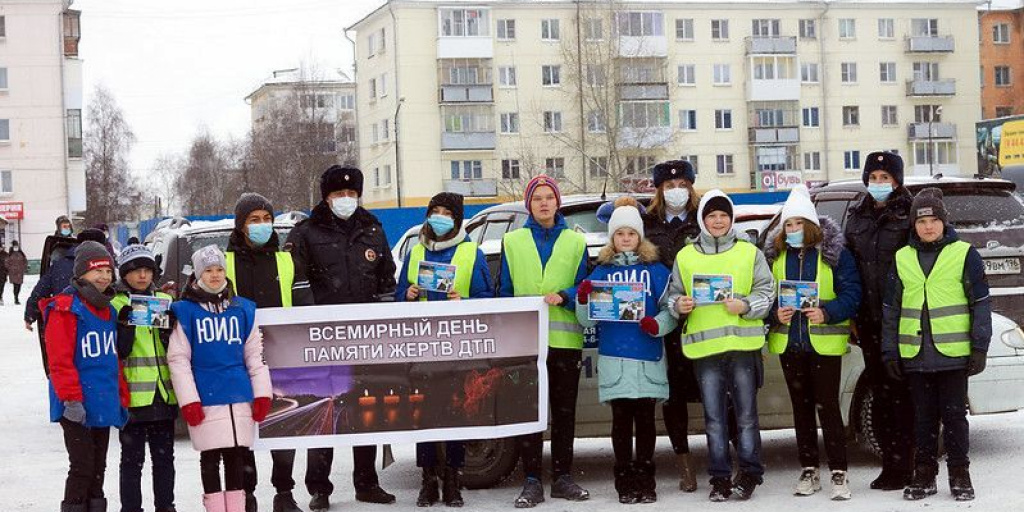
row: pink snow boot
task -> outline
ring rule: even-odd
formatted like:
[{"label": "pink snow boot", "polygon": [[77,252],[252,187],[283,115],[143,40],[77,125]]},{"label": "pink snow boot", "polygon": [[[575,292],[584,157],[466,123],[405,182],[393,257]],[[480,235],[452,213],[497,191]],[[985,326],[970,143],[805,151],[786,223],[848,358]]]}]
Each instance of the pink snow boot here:
[{"label": "pink snow boot", "polygon": [[204,494],[203,497],[203,504],[206,512],[226,512],[225,492],[216,492],[216,493]]}]

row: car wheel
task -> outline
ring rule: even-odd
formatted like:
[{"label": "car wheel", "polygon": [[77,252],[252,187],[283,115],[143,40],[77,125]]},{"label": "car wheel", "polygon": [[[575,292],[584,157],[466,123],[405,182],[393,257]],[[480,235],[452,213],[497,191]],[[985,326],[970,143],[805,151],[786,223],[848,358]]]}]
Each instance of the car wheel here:
[{"label": "car wheel", "polygon": [[468,489],[481,489],[493,487],[505,481],[514,471],[518,462],[519,454],[516,438],[508,438],[470,441],[466,441],[466,458],[463,470],[462,483]]},{"label": "car wheel", "polygon": [[870,388],[862,382],[858,387],[855,397],[855,413],[853,417],[855,424],[855,431],[859,444],[867,451],[877,457],[881,457],[881,452],[879,443],[874,429],[872,413],[873,407],[873,393]]}]

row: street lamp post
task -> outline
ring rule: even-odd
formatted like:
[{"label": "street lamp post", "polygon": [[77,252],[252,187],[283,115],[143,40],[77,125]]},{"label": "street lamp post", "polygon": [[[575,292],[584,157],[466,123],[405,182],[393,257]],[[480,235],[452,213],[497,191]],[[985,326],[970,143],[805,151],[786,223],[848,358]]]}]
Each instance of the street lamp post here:
[{"label": "street lamp post", "polygon": [[394,134],[395,148],[395,173],[397,200],[397,207],[401,208],[403,206],[402,195],[402,185],[401,160],[399,142],[399,114],[405,99],[404,97],[400,97],[397,104],[393,123],[395,132]]},{"label": "street lamp post", "polygon": [[933,123],[936,117],[941,116],[942,106],[936,106],[929,117],[928,126],[928,143],[929,165],[929,172],[930,176],[934,176],[934,161],[937,153],[933,141]]}]

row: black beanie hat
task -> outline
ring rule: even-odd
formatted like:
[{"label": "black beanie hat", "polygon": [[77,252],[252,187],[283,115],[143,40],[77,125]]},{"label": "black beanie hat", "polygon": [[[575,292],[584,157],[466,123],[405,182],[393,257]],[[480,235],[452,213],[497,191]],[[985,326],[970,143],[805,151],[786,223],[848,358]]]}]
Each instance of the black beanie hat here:
[{"label": "black beanie hat", "polygon": [[446,192],[441,192],[431,198],[427,210],[428,217],[435,206],[441,206],[446,208],[452,212],[452,217],[455,224],[454,231],[460,231],[464,217],[464,199],[462,195],[456,193]]},{"label": "black beanie hat", "polygon": [[943,194],[941,190],[937,188],[932,187],[921,190],[914,198],[910,212],[912,222],[916,222],[920,217],[937,216],[945,225],[947,222],[948,214],[943,201]]},{"label": "black beanie hat", "polygon": [[58,229],[59,229],[62,223],[65,223],[72,224],[70,219],[67,216],[63,215],[59,215],[55,220],[55,224]]},{"label": "black beanie hat", "polygon": [[102,244],[106,244],[106,235],[101,230],[94,228],[87,228],[77,234],[77,242],[93,241]]},{"label": "black beanie hat", "polygon": [[246,219],[253,211],[264,210],[268,212],[273,216],[273,207],[269,200],[257,193],[247,192],[242,194],[236,203],[234,210],[234,217],[235,229],[241,232],[245,224]]},{"label": "black beanie hat", "polygon": [[656,164],[653,169],[653,184],[656,189],[665,181],[675,179],[686,179],[691,185],[695,183],[696,173],[692,165],[689,161],[681,160],[672,160]]},{"label": "black beanie hat", "polygon": [[716,196],[709,199],[704,206],[704,208],[700,213],[702,219],[706,217],[711,213],[715,211],[722,211],[728,214],[730,218],[733,218],[733,209],[732,204],[728,198],[720,196]]},{"label": "black beanie hat", "polygon": [[335,164],[328,168],[322,175],[320,179],[320,186],[322,198],[325,199],[331,193],[340,190],[354,190],[360,198],[363,192],[363,174],[359,169],[352,167],[345,167]]},{"label": "black beanie hat", "polygon": [[75,247],[75,259],[73,268],[74,278],[80,278],[91,270],[104,267],[114,270],[114,262],[112,257],[103,244],[91,240],[87,240]]},{"label": "black beanie hat", "polygon": [[873,152],[868,155],[865,162],[862,177],[862,182],[867,186],[871,172],[880,170],[889,173],[901,187],[904,181],[904,163],[902,158],[898,154],[887,152]]}]

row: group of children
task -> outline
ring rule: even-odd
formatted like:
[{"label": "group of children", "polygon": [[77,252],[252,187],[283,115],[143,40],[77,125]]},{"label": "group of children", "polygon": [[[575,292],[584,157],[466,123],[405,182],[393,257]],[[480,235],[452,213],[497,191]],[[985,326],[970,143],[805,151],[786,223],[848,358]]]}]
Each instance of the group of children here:
[{"label": "group of children", "polygon": [[[591,495],[573,480],[571,468],[584,327],[597,327],[599,400],[611,406],[614,484],[620,504],[655,503],[655,406],[663,402],[674,450],[679,455],[680,489],[691,492],[698,487],[686,440],[686,392],[699,391],[707,439],[711,502],[750,498],[764,477],[756,396],[763,379],[763,347],[780,358],[792,402],[801,471],[793,493],[808,496],[820,490],[817,419],[823,430],[833,501],[850,499],[845,436],[839,402],[841,367],[862,297],[860,272],[837,221],[818,215],[805,187],[793,189],[763,250],[736,235],[734,205],[726,194],[712,189],[697,200],[694,168],[686,161],[669,161],[654,167],[655,197],[647,209],[629,195],[615,200],[608,221],[608,241],[591,269],[584,237],[565,224],[557,182],[543,174],[530,181],[523,200],[530,215],[524,227],[504,235],[499,275],[492,286],[484,255],[463,229],[463,197],[445,192],[432,198],[418,243],[405,259],[395,294],[397,301],[462,300],[489,297],[542,296],[550,311],[548,370],[552,480],[550,496],[579,502]],[[188,425],[193,447],[200,452],[204,507],[210,512],[247,511],[242,479],[256,426],[271,412],[271,387],[253,302],[236,296],[225,272],[229,264],[217,246],[203,247],[192,256],[193,273],[172,306],[173,330],[129,325],[129,294],[160,295],[152,284],[159,270],[151,252],[141,244],[124,248],[118,259],[120,280],[114,284],[114,261],[101,243],[83,242],[75,251],[74,278],[65,292],[43,302],[51,387],[51,420],[62,425],[70,461],[62,512],[102,512],[107,509],[102,488],[110,426],[121,428],[121,512],[142,511],[141,470],[147,443],[152,454],[156,511],[174,511],[173,430],[178,410]],[[974,499],[968,469],[965,399],[968,377],[983,370],[991,327],[983,267],[977,251],[957,238],[937,189],[921,192],[907,212],[913,226],[887,277],[881,350],[890,377],[908,382],[916,421],[916,468],[903,493],[908,500],[934,495],[939,421],[945,428],[951,491],[958,500]],[[417,464],[423,471],[417,506],[464,506],[459,475],[465,459],[465,443],[453,440],[417,445]],[[598,281],[641,285],[644,315],[635,321],[594,320],[587,305]],[[526,481],[513,505],[527,509],[545,501],[541,467],[543,438],[539,432],[518,439]],[[453,289],[445,294],[418,288],[415,268],[420,260],[457,266]],[[784,281],[815,285],[816,302],[779,307],[779,284]],[[703,298],[707,278],[725,276],[730,287],[723,297]],[[696,391],[676,382],[684,365],[692,365]],[[878,180],[896,173],[892,169],[865,170],[865,182]],[[735,440],[738,471],[734,476],[730,440]],[[869,199],[885,205],[886,197]]]}]

